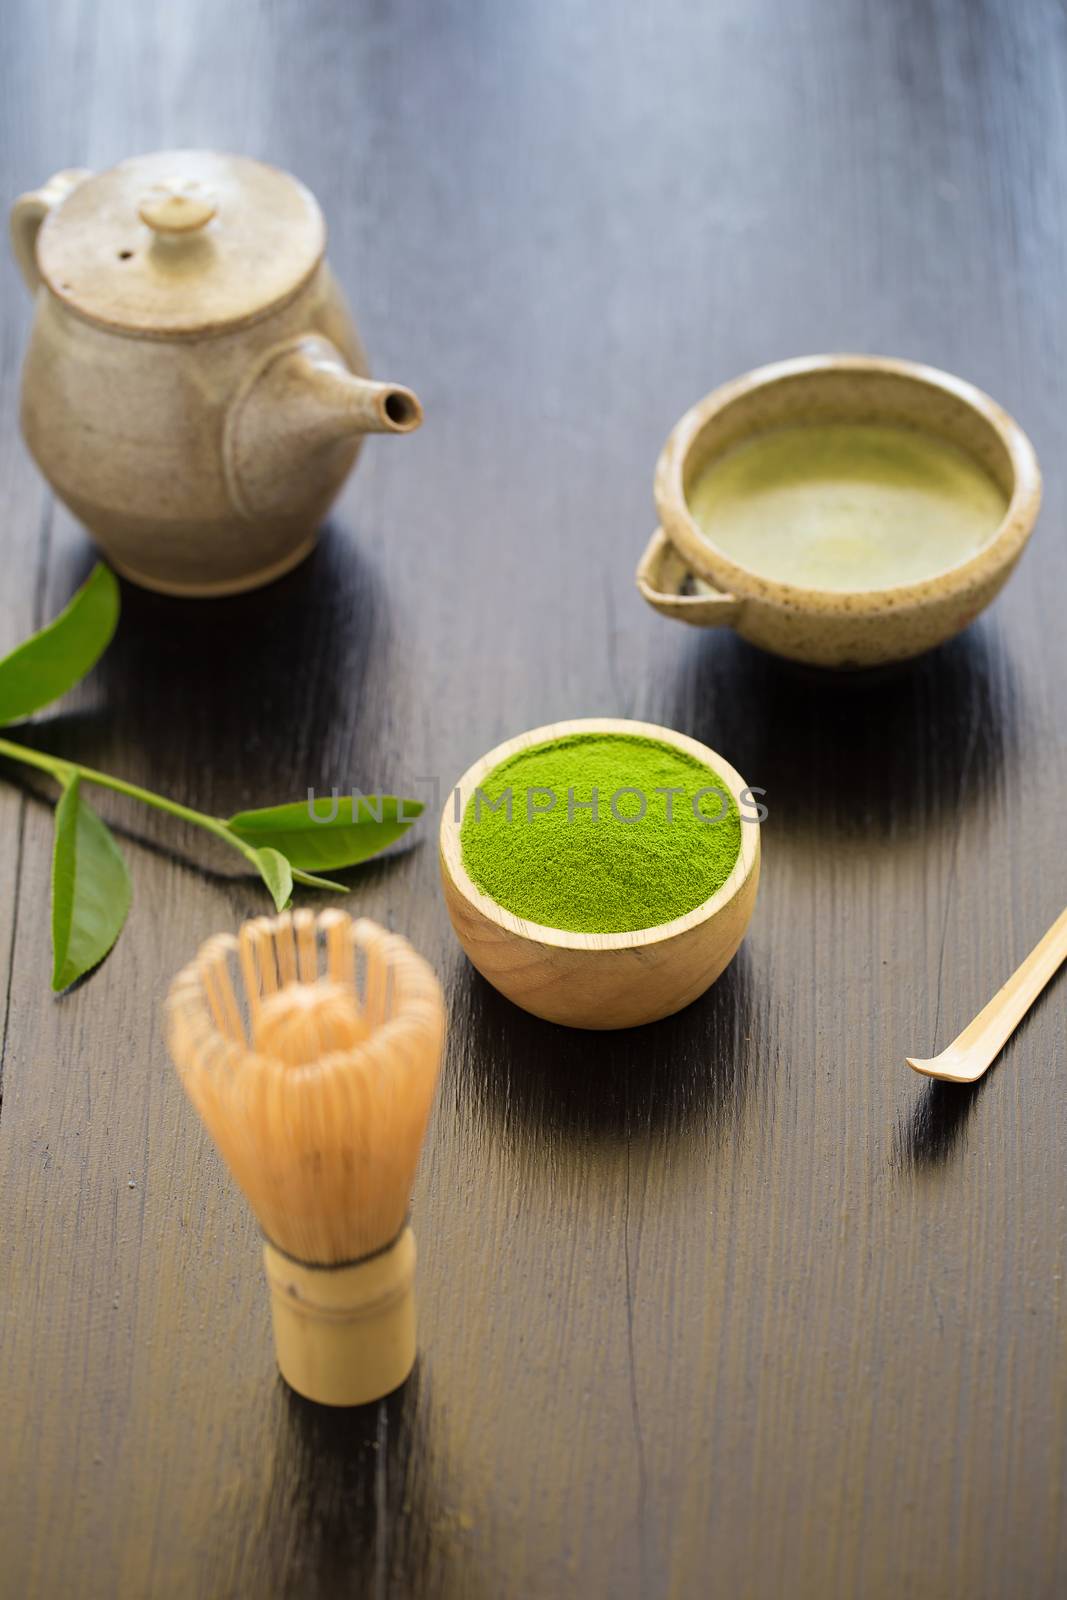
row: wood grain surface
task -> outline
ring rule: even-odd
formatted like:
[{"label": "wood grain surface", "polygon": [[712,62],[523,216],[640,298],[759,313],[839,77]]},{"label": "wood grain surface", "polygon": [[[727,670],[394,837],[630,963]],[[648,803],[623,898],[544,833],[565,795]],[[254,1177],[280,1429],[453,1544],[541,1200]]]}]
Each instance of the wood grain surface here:
[{"label": "wood grain surface", "polygon": [[[0,145],[7,198],[65,167],[180,143],[237,149],[281,163],[314,188],[375,369],[420,393],[427,423],[414,439],[372,440],[317,555],[283,583],[241,600],[183,604],[126,589],[118,639],[88,683],[25,736],[219,812],[332,784],[402,788],[433,774],[446,786],[488,747],[535,724],[598,713],[666,722],[708,743],[768,794],[761,899],[741,955],[702,1002],[650,1029],[593,1038],[534,1021],[489,990],[458,952],[439,893],[432,822],[409,850],[354,874],[346,904],[401,929],[443,974],[452,1007],[449,1056],[413,1203],[420,1255],[420,1359],[410,1385],[377,1408],[328,1415],[294,1398],[276,1378],[255,1227],[184,1099],[160,1037],[163,989],[204,936],[264,907],[264,893],[165,819],[101,798],[127,839],[136,892],[128,930],[101,971],[58,1002],[48,994],[50,808],[12,767],[0,789],[0,955],[5,965],[0,1142],[0,1592],[10,1597],[243,1596],[1055,1597],[1067,1590],[1064,987],[1053,986],[976,1089],[918,1083],[903,1057],[940,1050],[1006,977],[1067,901],[1063,812],[1067,773],[1065,581],[1067,16],[1054,0],[801,0],[464,3],[10,0],[0,11]],[[976,381],[1029,430],[1046,469],[1046,509],[1020,570],[986,619],[916,666],[856,683],[803,674],[736,642],[659,620],[635,595],[632,569],[652,530],[651,468],[673,420],[711,386],[756,363],[829,348],[922,358]],[[93,559],[83,534],[46,495],[17,433],[17,375],[31,308],[10,262],[0,309],[0,647],[60,608]]]}]

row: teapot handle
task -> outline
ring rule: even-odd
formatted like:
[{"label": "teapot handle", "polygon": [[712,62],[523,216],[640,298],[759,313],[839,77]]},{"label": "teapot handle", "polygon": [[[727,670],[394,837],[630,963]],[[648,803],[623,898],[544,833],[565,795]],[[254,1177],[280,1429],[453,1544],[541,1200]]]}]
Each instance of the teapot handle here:
[{"label": "teapot handle", "polygon": [[35,294],[41,279],[36,257],[36,245],[39,228],[47,214],[67,196],[77,185],[92,174],[88,169],[73,168],[57,172],[38,190],[25,193],[18,197],[11,208],[10,227],[12,250],[30,294]]}]

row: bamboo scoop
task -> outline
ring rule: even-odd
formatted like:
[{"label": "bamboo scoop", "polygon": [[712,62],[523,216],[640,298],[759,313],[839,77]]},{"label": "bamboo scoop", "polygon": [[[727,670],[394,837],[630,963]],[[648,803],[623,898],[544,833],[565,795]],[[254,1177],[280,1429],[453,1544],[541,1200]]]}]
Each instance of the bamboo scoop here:
[{"label": "bamboo scoop", "polygon": [[316,917],[306,910],[245,923],[236,939],[226,934],[210,939],[172,985],[167,1003],[168,1044],[183,1084],[261,1224],[278,1363],[284,1379],[300,1394],[326,1405],[354,1405],[380,1398],[406,1380],[415,1359],[414,1238],[406,1217],[411,1189],[435,1087],[444,1035],[443,1000],[434,972],[403,938],[332,909]]},{"label": "bamboo scoop", "polygon": [[1067,957],[1067,914],[1065,910],[1009,979],[979,1014],[940,1055],[930,1059],[906,1058],[908,1065],[921,1074],[953,1083],[969,1083],[978,1080],[992,1064],[1019,1023]]}]

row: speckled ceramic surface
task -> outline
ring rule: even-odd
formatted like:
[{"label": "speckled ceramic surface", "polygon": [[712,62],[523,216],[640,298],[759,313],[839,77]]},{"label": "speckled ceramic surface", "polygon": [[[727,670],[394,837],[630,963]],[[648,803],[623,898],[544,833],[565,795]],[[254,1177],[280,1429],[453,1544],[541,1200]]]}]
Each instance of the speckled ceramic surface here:
[{"label": "speckled ceramic surface", "polygon": [[155,336],[190,336],[239,325],[271,311],[300,292],[324,257],[326,231],[322,213],[313,195],[291,175],[247,157],[202,150],[177,150],[135,157],[99,174],[83,175],[60,203],[47,209],[36,242],[36,263],[48,291],[87,320],[128,333]]},{"label": "speckled ceramic surface", "polygon": [[290,175],[245,158],[200,151],[179,151],[134,158],[99,176],[71,168],[15,202],[11,218],[13,250],[35,301],[35,317],[23,373],[21,419],[26,440],[42,472],[122,574],[147,587],[180,595],[224,595],[264,584],[294,566],[308,551],[368,432],[403,433],[418,427],[422,410],[411,390],[370,381],[357,332],[323,255],[326,228],[315,198]]},{"label": "speckled ceramic surface", "polygon": [[[1017,424],[989,397],[963,380],[920,364],[877,357],[826,355],[777,363],[748,373],[708,395],[680,420],[666,442],[656,469],[655,494],[660,523],[636,571],[639,591],[653,607],[671,618],[705,626],[731,626],[748,641],[788,658],[838,668],[871,666],[921,654],[966,627],[996,596],[1018,561],[1037,517],[1042,492],[1035,450]],[[891,424],[927,431],[962,449],[989,473],[1008,501],[1004,519],[990,540],[971,558],[922,581],[889,588],[844,592],[806,588],[759,576],[726,557],[699,528],[688,507],[688,490],[710,460],[746,438],[787,424],[840,421]]]}]

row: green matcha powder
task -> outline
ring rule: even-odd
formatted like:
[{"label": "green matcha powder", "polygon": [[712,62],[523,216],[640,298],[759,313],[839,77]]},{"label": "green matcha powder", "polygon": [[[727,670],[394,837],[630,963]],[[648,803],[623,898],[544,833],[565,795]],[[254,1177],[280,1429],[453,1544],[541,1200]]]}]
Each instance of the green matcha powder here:
[{"label": "green matcha powder", "polygon": [[461,839],[464,866],[478,889],[522,919],[554,928],[585,933],[627,932],[659,926],[691,911],[722,887],[739,854],[741,819],[724,782],[704,763],[654,739],[631,735],[575,734],[523,750],[494,768],[475,795],[465,795]]}]

